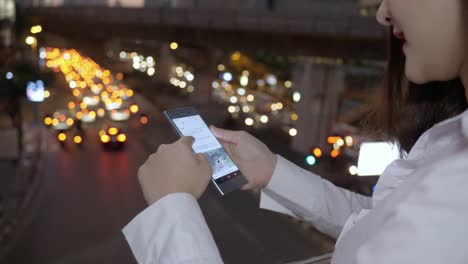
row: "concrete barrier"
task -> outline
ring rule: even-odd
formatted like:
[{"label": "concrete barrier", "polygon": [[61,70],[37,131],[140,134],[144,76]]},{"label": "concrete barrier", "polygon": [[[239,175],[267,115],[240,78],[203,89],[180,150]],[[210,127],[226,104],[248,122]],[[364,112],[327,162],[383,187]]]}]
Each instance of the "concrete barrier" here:
[{"label": "concrete barrier", "polygon": [[19,145],[19,134],[17,129],[15,128],[0,128],[0,160],[18,160],[20,156]]}]

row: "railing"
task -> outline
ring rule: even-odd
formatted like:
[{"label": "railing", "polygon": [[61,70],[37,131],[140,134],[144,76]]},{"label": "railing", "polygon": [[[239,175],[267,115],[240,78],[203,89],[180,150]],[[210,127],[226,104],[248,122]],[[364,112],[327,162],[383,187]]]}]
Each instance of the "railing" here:
[{"label": "railing", "polygon": [[28,7],[48,7],[71,6],[83,5],[90,6],[123,7],[133,8],[156,7],[179,8],[223,9],[247,10],[268,11],[272,11],[282,13],[296,13],[309,14],[317,13],[339,15],[359,15],[359,2],[356,0],[329,0],[325,1],[321,0],[19,0],[17,1],[21,6]]},{"label": "railing", "polygon": [[54,17],[58,19],[65,19],[78,16],[84,19],[89,19],[98,23],[122,23],[144,25],[152,24],[183,27],[189,25],[193,27],[224,30],[235,29],[243,31],[288,33],[317,34],[363,38],[379,39],[385,37],[385,32],[382,27],[378,26],[375,20],[370,18],[350,15],[344,15],[338,16],[322,13],[311,15],[298,15],[294,14],[249,10],[215,9],[183,8],[152,8],[144,9],[110,8],[102,6],[89,6],[78,9],[71,6],[63,6],[58,13],[51,8],[29,8],[35,16]]}]

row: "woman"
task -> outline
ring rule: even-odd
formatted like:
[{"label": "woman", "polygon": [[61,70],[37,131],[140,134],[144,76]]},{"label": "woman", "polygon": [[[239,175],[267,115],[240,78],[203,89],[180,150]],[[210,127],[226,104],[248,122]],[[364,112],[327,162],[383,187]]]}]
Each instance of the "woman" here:
[{"label": "woman", "polygon": [[[384,91],[383,111],[374,117],[381,124],[380,129],[392,139],[399,141],[403,149],[409,151],[407,157],[396,161],[389,166],[380,178],[373,197],[365,197],[337,187],[329,182],[298,167],[279,156],[275,155],[262,143],[247,133],[213,128],[213,132],[222,142],[250,183],[243,189],[262,188],[261,207],[297,216],[309,221],[320,230],[338,239],[331,263],[468,263],[468,128],[467,93],[464,87],[468,87],[468,60],[464,36],[468,27],[468,0],[382,0],[377,15],[378,22],[391,29],[390,52]],[[192,138],[183,138],[174,144],[163,146],[139,169],[139,178],[145,198],[151,206],[134,219],[123,231],[138,261],[142,263],[223,263],[196,201],[202,195],[210,179],[210,168],[204,155],[191,155]]]}]

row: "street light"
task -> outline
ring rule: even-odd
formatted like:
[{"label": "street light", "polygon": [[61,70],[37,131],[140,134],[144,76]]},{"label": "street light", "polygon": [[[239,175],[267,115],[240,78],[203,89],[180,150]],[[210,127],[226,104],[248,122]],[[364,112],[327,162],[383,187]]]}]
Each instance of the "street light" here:
[{"label": "street light", "polygon": [[298,92],[294,92],[293,95],[293,101],[297,103],[298,102],[301,100],[301,94]]},{"label": "street light", "polygon": [[30,32],[33,34],[37,34],[42,32],[42,27],[41,25],[38,25],[31,27]]},{"label": "street light", "polygon": [[289,131],[289,135],[293,137],[295,137],[296,136],[298,132],[297,133],[297,129],[293,128],[292,127]]},{"label": "street light", "polygon": [[245,120],[245,124],[248,126],[253,126],[254,124],[254,120],[251,118],[246,118]]},{"label": "street light", "polygon": [[311,155],[310,155],[306,157],[306,161],[308,165],[312,166],[316,164],[317,161],[315,157]]},{"label": "street light", "polygon": [[179,46],[177,42],[173,42],[170,44],[170,47],[172,50],[176,50],[178,47]]},{"label": "street light", "polygon": [[36,38],[32,36],[28,36],[25,40],[25,43],[28,45],[32,46],[37,42]]}]

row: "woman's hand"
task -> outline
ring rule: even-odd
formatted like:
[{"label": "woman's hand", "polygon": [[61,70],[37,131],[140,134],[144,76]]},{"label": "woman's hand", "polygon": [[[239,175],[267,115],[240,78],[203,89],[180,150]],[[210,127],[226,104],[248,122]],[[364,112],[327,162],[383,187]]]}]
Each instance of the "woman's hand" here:
[{"label": "woman's hand", "polygon": [[169,194],[176,193],[188,193],[193,195],[196,199],[200,198],[206,189],[211,179],[212,170],[206,157],[203,153],[194,155],[192,151],[193,137],[183,137],[173,144],[167,145],[161,145],[158,149],[157,153],[150,155],[148,159],[139,169],[138,176],[145,200],[150,205]]},{"label": "woman's hand", "polygon": [[220,141],[230,156],[243,174],[248,179],[248,184],[241,189],[245,190],[249,190],[257,188],[264,188],[269,183],[276,165],[277,159],[276,155],[270,151],[266,145],[245,131],[231,131],[218,128],[211,126],[211,129],[215,135]]}]

